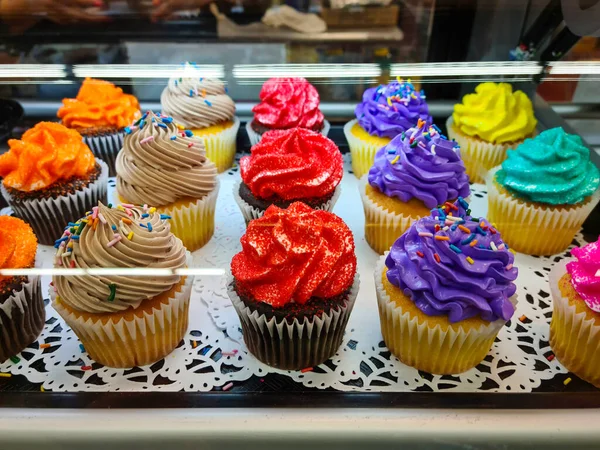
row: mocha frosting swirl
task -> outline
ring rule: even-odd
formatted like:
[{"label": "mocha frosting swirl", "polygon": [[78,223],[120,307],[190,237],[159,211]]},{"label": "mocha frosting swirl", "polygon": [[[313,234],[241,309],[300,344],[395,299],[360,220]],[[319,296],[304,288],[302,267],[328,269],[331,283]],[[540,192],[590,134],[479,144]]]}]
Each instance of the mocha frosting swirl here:
[{"label": "mocha frosting swirl", "polygon": [[125,136],[123,150],[118,154],[116,163],[117,175],[117,191],[124,200],[136,204],[149,204],[157,206],[167,205],[183,198],[202,199],[215,188],[217,171],[214,163],[207,159],[204,145],[201,139],[193,136],[190,132],[180,131],[169,117],[158,116],[151,112],[147,112],[144,117],[128,130],[129,134]]},{"label": "mocha frosting swirl", "polygon": [[[57,241],[58,249],[55,259],[55,267],[88,269],[107,268],[127,268],[178,269],[186,266],[186,251],[181,241],[171,233],[169,223],[156,213],[145,213],[142,209],[130,208],[131,217],[124,209],[111,208],[99,203],[97,213],[106,221],[105,225],[99,218],[94,229],[92,216],[96,213],[90,213],[84,220],[88,221],[78,235],[79,224],[67,229],[61,240]],[[143,301],[154,297],[168,290],[180,281],[180,275],[150,277],[146,276],[110,275],[61,276],[56,274],[53,278],[53,284],[61,300],[75,310],[96,314],[123,311],[129,308],[138,308]],[[116,236],[122,236],[118,242],[109,246]],[[115,295],[111,300],[111,285],[114,285]]]},{"label": "mocha frosting swirl", "polygon": [[235,113],[235,105],[233,101],[226,93],[224,84],[218,80],[199,78],[171,78],[161,95],[161,104],[163,113],[173,117],[177,123],[191,129],[200,129],[209,127],[226,121],[233,120]]}]

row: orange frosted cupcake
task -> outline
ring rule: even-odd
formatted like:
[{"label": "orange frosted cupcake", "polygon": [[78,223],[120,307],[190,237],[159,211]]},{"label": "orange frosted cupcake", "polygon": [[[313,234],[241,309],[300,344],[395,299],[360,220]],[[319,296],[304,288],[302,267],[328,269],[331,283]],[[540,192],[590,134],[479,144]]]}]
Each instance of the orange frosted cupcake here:
[{"label": "orange frosted cupcake", "polygon": [[[17,354],[37,339],[45,323],[45,310],[41,290],[39,276],[0,276],[0,363]],[[37,248],[37,240],[30,226],[18,218],[7,216],[0,216],[0,269],[22,269],[34,267]]]},{"label": "orange frosted cupcake", "polygon": [[42,122],[23,134],[20,140],[9,140],[9,151],[0,156],[0,177],[4,177],[1,187],[2,194],[12,208],[15,215],[29,223],[41,244],[50,245],[61,236],[66,225],[76,220],[99,201],[106,201],[108,168],[104,162],[96,159],[78,132],[56,123]]},{"label": "orange frosted cupcake", "polygon": [[[71,276],[54,275],[51,293],[54,308],[76,334],[92,358],[102,364],[111,367],[130,367],[151,364],[163,358],[176,348],[187,330],[192,278],[179,275],[178,271],[187,266],[188,255],[181,241],[170,232],[169,222],[162,215],[137,208],[111,207],[100,204],[66,231],[59,241],[55,262],[56,268],[91,269],[122,269],[118,275],[103,273],[99,275]],[[128,275],[125,270],[132,269],[160,269],[168,272],[163,276]]]},{"label": "orange frosted cupcake", "polygon": [[58,111],[57,115],[64,125],[79,132],[95,155],[107,163],[110,171],[110,176],[115,176],[115,164],[116,156],[122,147],[125,128],[135,120],[141,117],[140,106],[136,97],[124,93],[122,89],[107,81],[86,78],[82,85],[76,99],[63,99],[63,105]]}]

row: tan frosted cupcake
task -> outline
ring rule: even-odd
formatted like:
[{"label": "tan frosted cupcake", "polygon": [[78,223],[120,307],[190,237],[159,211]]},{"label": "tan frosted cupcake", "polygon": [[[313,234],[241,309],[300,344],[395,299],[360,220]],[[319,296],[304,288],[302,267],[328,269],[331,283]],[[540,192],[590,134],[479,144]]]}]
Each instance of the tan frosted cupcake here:
[{"label": "tan frosted cupcake", "polygon": [[99,274],[78,276],[53,275],[53,306],[78,337],[92,358],[102,364],[111,367],[131,367],[151,364],[161,359],[175,349],[187,330],[192,278],[179,276],[176,270],[186,268],[188,256],[182,242],[170,232],[169,222],[156,213],[146,213],[140,209],[111,208],[100,204],[94,210],[63,235],[55,259],[55,267],[79,269],[169,269],[172,275],[156,276]]},{"label": "tan frosted cupcake", "polygon": [[194,63],[186,63],[179,77],[170,79],[161,96],[162,111],[165,115],[172,116],[177,124],[190,131],[204,141],[208,158],[215,163],[219,173],[231,168],[234,162],[236,150],[236,138],[240,123],[239,119],[235,116],[235,105],[232,99],[227,94],[224,84],[219,80],[203,78],[200,71],[196,68]]},{"label": "tan frosted cupcake", "polygon": [[455,374],[469,370],[481,362],[489,351],[498,333],[515,312],[517,269],[513,267],[514,256],[504,245],[498,232],[484,219],[473,220],[466,212],[461,201],[434,211],[431,216],[418,220],[394,244],[389,252],[381,258],[375,271],[375,281],[383,338],[390,351],[404,363],[417,369],[437,374]]},{"label": "tan frosted cupcake", "polygon": [[595,360],[600,348],[600,240],[580,248],[573,248],[572,255],[577,259],[567,263],[563,261],[554,267],[550,275],[550,285],[553,296],[553,314],[550,326],[550,345],[557,358],[568,370],[596,387],[600,387],[600,361]]},{"label": "tan frosted cupcake", "polygon": [[454,113],[448,120],[446,124],[449,138],[455,140],[460,145],[467,172],[472,182],[477,183],[484,182],[487,172],[492,168],[498,165],[505,159],[507,150],[515,147],[534,134],[537,123],[533,113],[533,106],[526,94],[521,91],[513,92],[511,84],[486,82],[476,86],[475,93],[464,95],[462,103],[454,105]]},{"label": "tan frosted cupcake", "polygon": [[194,251],[205,245],[214,234],[214,219],[219,186],[217,179],[217,171],[215,165],[207,158],[203,141],[188,131],[179,131],[172,118],[147,112],[142,120],[128,129],[129,133],[125,138],[124,146],[117,159],[117,190],[120,200],[127,205],[155,205],[157,211],[170,217],[171,231],[180,239],[189,251]]}]

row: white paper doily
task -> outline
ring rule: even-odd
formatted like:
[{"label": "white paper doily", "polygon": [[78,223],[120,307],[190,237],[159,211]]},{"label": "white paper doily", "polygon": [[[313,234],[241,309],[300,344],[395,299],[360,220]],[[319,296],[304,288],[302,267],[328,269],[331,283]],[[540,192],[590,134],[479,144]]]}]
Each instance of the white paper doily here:
[{"label": "white paper doily", "polygon": [[[444,390],[458,392],[486,391],[497,392],[528,392],[558,374],[567,372],[556,359],[548,362],[547,357],[551,352],[548,342],[549,325],[552,309],[547,276],[552,266],[570,253],[540,258],[517,254],[515,265],[520,269],[517,281],[519,302],[515,316],[502,330],[486,359],[474,369],[456,376],[441,376],[424,373],[404,365],[389,353],[382,340],[374,288],[373,272],[378,256],[364,240],[364,218],[355,176],[346,171],[342,184],[342,194],[333,211],[344,219],[354,232],[361,280],[361,288],[340,349],[331,360],[306,373],[281,371],[266,366],[248,354],[242,336],[238,318],[226,294],[224,277],[216,275],[196,277],[190,308],[190,327],[184,340],[171,355],[153,365],[125,370],[106,368],[92,361],[82,349],[76,337],[51,307],[47,306],[47,322],[39,340],[21,353],[19,362],[8,361],[0,365],[0,372],[24,375],[32,383],[42,383],[43,389],[57,391],[206,391],[267,373],[281,373],[308,387],[332,388],[344,391],[433,391]],[[245,231],[244,219],[233,199],[232,188],[239,175],[236,169],[220,175],[221,185],[217,207],[215,235],[207,245],[194,253],[194,267],[227,269],[233,255],[240,250],[239,239]],[[487,208],[485,185],[473,185],[470,207],[476,215],[485,216]],[[37,267],[51,267],[54,248],[40,247]],[[114,199],[114,178],[109,183],[109,196]],[[43,277],[43,288],[46,293],[50,277]],[[42,343],[52,344],[49,348],[39,348]],[[576,240],[582,243],[582,237],[578,235]]]}]

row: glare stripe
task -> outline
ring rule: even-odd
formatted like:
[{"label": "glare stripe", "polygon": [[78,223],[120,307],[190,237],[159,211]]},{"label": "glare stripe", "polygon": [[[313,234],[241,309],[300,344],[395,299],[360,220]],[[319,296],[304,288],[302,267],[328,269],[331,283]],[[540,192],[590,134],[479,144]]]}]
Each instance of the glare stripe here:
[{"label": "glare stripe", "polygon": [[89,64],[87,65],[74,65],[73,70],[74,75],[79,78],[91,77],[100,78],[169,78],[173,77],[194,78],[199,76],[209,78],[225,78],[225,72],[223,64],[213,64],[190,66],[172,65],[150,64],[143,65],[115,64],[109,64],[99,65]]},{"label": "glare stripe", "polygon": [[257,65],[234,65],[232,73],[235,79],[244,79],[280,77],[328,78],[371,77],[379,77],[382,72],[378,64],[364,63],[366,64],[279,64]]},{"label": "glare stripe", "polygon": [[66,77],[66,66],[62,64],[0,64],[0,78],[62,78]]},{"label": "glare stripe", "polygon": [[77,268],[30,268],[28,269],[0,269],[0,276],[33,276],[37,275],[42,276],[128,276],[151,277],[166,277],[175,275],[180,276],[221,276],[225,274],[225,270],[218,268],[195,268],[175,269],[143,268],[91,268],[87,269]]}]

